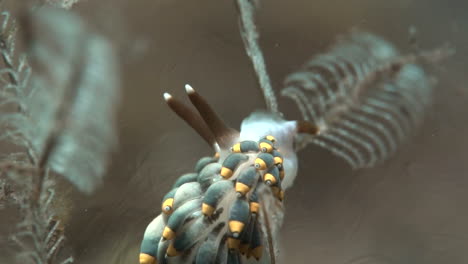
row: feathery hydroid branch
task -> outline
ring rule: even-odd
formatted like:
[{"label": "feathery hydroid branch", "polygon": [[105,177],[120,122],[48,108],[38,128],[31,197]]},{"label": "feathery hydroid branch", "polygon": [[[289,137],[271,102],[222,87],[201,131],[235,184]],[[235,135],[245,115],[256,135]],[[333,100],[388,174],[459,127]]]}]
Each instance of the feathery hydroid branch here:
[{"label": "feathery hydroid branch", "polygon": [[[2,22],[2,43],[0,51],[7,67],[0,71],[0,81],[2,85],[0,100],[1,111],[0,122],[2,129],[1,139],[15,144],[28,154],[8,160],[1,176],[8,175],[15,183],[15,192],[23,217],[19,230],[12,238],[22,248],[17,257],[21,263],[49,264],[56,263],[57,256],[64,243],[63,226],[53,205],[55,198],[54,181],[50,174],[54,172],[64,176],[82,191],[89,193],[99,184],[104,173],[109,155],[116,145],[116,136],[114,131],[115,113],[119,95],[116,65],[111,45],[101,37],[88,32],[78,16],[56,9],[42,8],[25,15],[20,26],[29,47],[29,57],[35,70],[31,75],[31,69],[25,55],[21,55],[16,66],[13,47],[15,38],[8,29],[8,21]],[[70,257],[60,263],[72,263],[74,258]],[[9,16],[3,15],[7,21]]]}]

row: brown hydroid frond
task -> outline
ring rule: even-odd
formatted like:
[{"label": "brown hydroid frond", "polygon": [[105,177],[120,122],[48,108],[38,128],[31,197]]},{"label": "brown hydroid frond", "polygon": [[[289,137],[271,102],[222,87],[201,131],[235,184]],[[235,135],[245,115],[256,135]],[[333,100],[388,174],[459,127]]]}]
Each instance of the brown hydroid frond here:
[{"label": "brown hydroid frond", "polygon": [[414,133],[415,129],[421,122],[432,97],[432,83],[427,75],[416,63],[437,61],[449,55],[451,49],[440,49],[430,52],[422,52],[405,56],[400,55],[391,44],[379,37],[368,33],[354,32],[342,39],[326,53],[315,57],[304,65],[302,69],[289,75],[286,79],[282,94],[295,100],[302,114],[304,119],[317,125],[319,129],[319,135],[308,138],[308,142],[324,147],[345,160],[354,168],[370,167],[386,159],[395,152],[398,146]]}]

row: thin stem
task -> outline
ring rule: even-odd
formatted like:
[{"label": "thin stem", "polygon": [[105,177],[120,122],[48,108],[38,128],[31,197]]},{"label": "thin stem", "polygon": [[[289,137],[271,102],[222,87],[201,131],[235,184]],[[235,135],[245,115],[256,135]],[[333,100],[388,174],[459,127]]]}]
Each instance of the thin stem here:
[{"label": "thin stem", "polygon": [[255,6],[248,0],[236,0],[238,5],[239,15],[240,29],[247,55],[249,56],[258,79],[261,89],[263,93],[267,109],[272,112],[278,113],[278,106],[276,97],[271,84],[270,78],[267,71],[263,54],[258,43],[258,34],[254,20],[254,16]]}]

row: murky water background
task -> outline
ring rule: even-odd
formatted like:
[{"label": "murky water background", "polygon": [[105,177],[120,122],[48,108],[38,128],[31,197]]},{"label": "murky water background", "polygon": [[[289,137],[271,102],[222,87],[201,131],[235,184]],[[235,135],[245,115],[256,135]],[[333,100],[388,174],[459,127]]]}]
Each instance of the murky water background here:
[{"label": "murky water background", "polygon": [[[401,148],[394,158],[373,169],[354,171],[326,151],[311,147],[300,153],[300,171],[294,187],[286,192],[286,216],[281,243],[284,263],[357,264],[468,264],[468,158],[468,93],[466,73],[468,57],[468,2],[459,0],[396,0],[392,1],[374,0],[263,0],[258,19],[262,46],[275,88],[280,88],[284,77],[313,55],[325,50],[337,36],[355,27],[371,31],[384,37],[405,51],[409,51],[408,30],[411,25],[418,29],[417,40],[423,48],[434,48],[448,42],[457,48],[457,55],[429,70],[440,80],[435,95],[435,102],[422,129],[412,141]],[[98,1],[84,0],[74,9],[86,17],[93,27],[111,38],[119,49],[124,92],[119,121],[120,147],[103,186],[92,196],[84,196],[66,186],[62,187],[72,200],[67,228],[68,245],[72,246],[77,263],[111,263],[118,264],[137,263],[140,241],[145,227],[159,212],[161,199],[178,176],[192,170],[196,160],[205,155],[212,155],[210,148],[166,107],[161,94],[166,91],[178,97],[184,97],[183,84],[189,83],[208,99],[221,116],[236,129],[241,120],[254,109],[263,107],[262,98],[238,33],[236,13],[233,1],[195,0],[102,0]],[[299,117],[294,104],[286,99],[280,99],[280,106],[289,118]],[[9,211],[3,211],[2,219],[8,219]]]}]

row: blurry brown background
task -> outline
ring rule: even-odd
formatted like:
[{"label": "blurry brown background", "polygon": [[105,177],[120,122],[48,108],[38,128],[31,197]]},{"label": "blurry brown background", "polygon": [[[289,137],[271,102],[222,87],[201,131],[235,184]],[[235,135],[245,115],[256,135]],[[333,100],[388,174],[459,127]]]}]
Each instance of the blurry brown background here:
[{"label": "blurry brown background", "polygon": [[[409,51],[408,28],[414,25],[418,30],[417,40],[423,48],[433,48],[448,42],[457,48],[457,55],[429,70],[440,80],[435,95],[435,102],[420,133],[408,144],[402,147],[395,157],[374,169],[351,171],[349,167],[326,151],[312,147],[300,152],[300,172],[293,188],[286,193],[286,216],[281,243],[283,263],[356,264],[459,264],[468,263],[468,91],[467,85],[468,2],[460,0],[263,0],[258,15],[261,43],[274,87],[280,88],[284,77],[313,55],[326,49],[336,36],[356,27],[374,32],[394,43],[404,51]],[[124,90],[119,120],[120,149],[116,155],[104,184],[93,196],[84,196],[72,190],[73,205],[67,227],[68,245],[72,246],[77,263],[105,263],[124,264],[137,263],[140,240],[147,224],[158,214],[161,199],[178,176],[191,170],[199,157],[212,154],[210,148],[166,107],[161,94],[166,91],[184,99],[183,84],[189,83],[207,98],[228,123],[238,129],[241,120],[254,109],[263,107],[262,98],[238,33],[236,13],[233,1],[205,0],[83,0],[73,9],[86,17],[92,27],[112,39],[118,49],[121,60],[121,76]],[[281,97],[279,105],[289,118],[298,117],[294,104]]]}]

